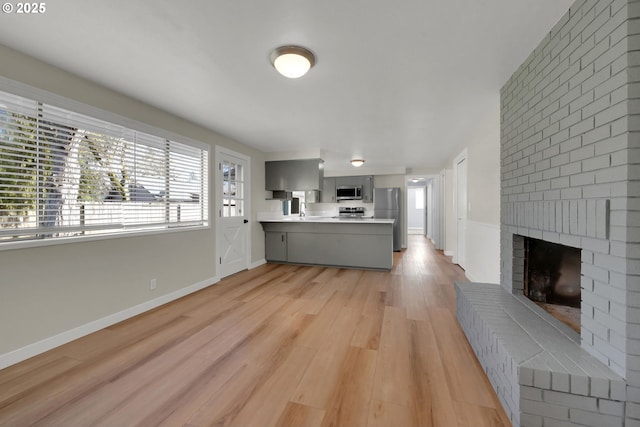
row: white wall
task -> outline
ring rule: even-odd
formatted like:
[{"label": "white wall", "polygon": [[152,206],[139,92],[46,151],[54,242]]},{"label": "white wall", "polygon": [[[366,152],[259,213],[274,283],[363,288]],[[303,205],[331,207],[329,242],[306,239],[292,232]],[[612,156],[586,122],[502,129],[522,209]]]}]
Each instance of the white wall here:
[{"label": "white wall", "polygon": [[[26,249],[0,251],[0,367],[8,361],[15,362],[20,358],[69,338],[87,332],[86,325],[98,326],[104,319],[119,315],[135,307],[148,307],[161,300],[216,281],[215,228],[210,229],[56,245]],[[214,145],[221,145],[251,157],[252,189],[264,189],[264,157],[262,153],[196,125],[7,48],[0,45],[0,75],[42,89],[212,145],[210,164],[213,164]],[[253,220],[251,224],[251,261],[258,262],[264,258],[264,236],[260,224],[255,221],[255,214],[264,205],[264,191],[252,191]],[[210,171],[211,205],[215,199],[214,173]],[[157,290],[149,292],[149,281],[152,277],[157,279]],[[53,341],[43,341],[57,335]]]},{"label": "white wall", "polygon": [[444,211],[445,216],[444,220],[445,224],[445,242],[444,251],[446,256],[453,256],[456,248],[456,222],[454,208],[453,162],[452,161],[445,167],[445,180]]},{"label": "white wall", "polygon": [[[487,113],[482,126],[476,130],[466,144],[468,172],[467,192],[468,202],[467,221],[465,229],[466,245],[466,275],[470,280],[481,282],[499,283],[500,279],[500,144],[499,100],[497,94],[495,108]],[[454,208],[455,192],[453,184],[454,179],[453,175],[454,159],[463,149],[459,149],[446,165],[446,197],[445,206],[446,228],[446,240],[445,253],[451,256],[456,250],[456,218]]]},{"label": "white wall", "polygon": [[466,251],[467,275],[470,280],[481,282],[500,283],[500,130],[499,99],[496,95],[495,110],[490,112],[485,118],[484,125],[475,132],[473,141],[468,144],[468,217],[466,231],[467,253]]}]

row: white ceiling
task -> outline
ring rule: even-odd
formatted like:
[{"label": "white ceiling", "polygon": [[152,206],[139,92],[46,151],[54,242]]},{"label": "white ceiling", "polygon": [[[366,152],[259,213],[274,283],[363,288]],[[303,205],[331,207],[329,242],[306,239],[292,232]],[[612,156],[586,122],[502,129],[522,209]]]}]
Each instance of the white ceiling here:
[{"label": "white ceiling", "polygon": [[[5,45],[211,129],[265,152],[324,150],[326,171],[347,169],[350,157],[363,157],[367,161],[362,171],[389,168],[440,168],[467,143],[477,129],[486,129],[488,119],[498,124],[499,89],[571,5],[572,0],[198,0],[66,0],[47,2],[44,15],[7,15],[1,16],[0,41]],[[279,76],[268,61],[271,50],[283,44],[299,44],[316,52],[317,64],[305,77],[294,80]]]}]

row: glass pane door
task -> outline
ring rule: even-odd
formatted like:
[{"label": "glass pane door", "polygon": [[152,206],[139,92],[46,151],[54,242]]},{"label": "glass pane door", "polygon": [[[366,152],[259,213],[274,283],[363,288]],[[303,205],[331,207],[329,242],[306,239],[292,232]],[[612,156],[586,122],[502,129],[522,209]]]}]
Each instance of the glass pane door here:
[{"label": "glass pane door", "polygon": [[223,182],[223,198],[222,217],[238,217],[244,215],[244,171],[242,165],[227,161],[222,162]]}]

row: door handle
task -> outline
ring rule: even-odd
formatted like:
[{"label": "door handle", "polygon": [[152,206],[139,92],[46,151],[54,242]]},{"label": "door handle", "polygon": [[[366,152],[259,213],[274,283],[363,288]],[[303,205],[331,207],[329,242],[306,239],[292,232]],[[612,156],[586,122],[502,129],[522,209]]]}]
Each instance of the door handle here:
[{"label": "door handle", "polygon": [[245,219],[243,221],[245,224],[249,222],[249,220]]}]

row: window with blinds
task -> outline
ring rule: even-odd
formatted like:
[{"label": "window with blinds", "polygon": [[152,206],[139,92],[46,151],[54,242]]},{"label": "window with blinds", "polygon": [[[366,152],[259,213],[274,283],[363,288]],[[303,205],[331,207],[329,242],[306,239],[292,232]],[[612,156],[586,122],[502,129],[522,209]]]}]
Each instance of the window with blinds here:
[{"label": "window with blinds", "polygon": [[208,220],[207,190],[208,174],[208,150],[141,132],[12,94],[0,92],[0,243],[39,239],[55,239],[191,226],[205,226]]}]

